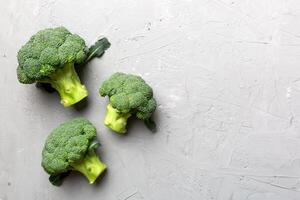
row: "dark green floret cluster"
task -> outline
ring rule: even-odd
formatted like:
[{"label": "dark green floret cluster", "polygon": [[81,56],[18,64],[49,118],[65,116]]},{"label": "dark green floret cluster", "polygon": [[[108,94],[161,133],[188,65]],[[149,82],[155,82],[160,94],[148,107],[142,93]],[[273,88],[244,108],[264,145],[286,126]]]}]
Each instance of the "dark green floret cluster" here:
[{"label": "dark green floret cluster", "polygon": [[46,79],[59,69],[63,68],[66,63],[75,63],[79,64],[85,61],[87,50],[84,40],[79,36],[75,34],[70,33],[66,28],[62,27],[56,28],[51,28],[40,31],[33,35],[27,43],[19,50],[18,55],[18,59],[19,65],[17,70],[18,74],[19,82],[27,84],[33,83],[37,81],[42,81]]},{"label": "dark green floret cluster", "polygon": [[102,163],[96,154],[95,149],[100,146],[96,139],[96,129],[87,119],[81,118],[76,118],[63,124],[62,124],[51,132],[46,141],[44,148],[42,152],[42,165],[45,170],[50,176],[49,180],[55,185],[59,185],[62,183],[62,179],[71,171],[78,171],[82,173],[89,181],[90,184],[94,183],[98,176],[106,169],[106,165]]},{"label": "dark green floret cluster", "polygon": [[117,72],[111,76],[108,80],[104,81],[99,90],[100,96],[109,96],[109,103],[107,107],[107,113],[104,122],[106,126],[119,133],[125,133],[126,131],[127,120],[131,115],[135,115],[139,119],[143,120],[147,122],[151,121],[151,117],[157,106],[155,99],[153,97],[153,93],[152,89],[141,77],[136,75],[128,74]]}]

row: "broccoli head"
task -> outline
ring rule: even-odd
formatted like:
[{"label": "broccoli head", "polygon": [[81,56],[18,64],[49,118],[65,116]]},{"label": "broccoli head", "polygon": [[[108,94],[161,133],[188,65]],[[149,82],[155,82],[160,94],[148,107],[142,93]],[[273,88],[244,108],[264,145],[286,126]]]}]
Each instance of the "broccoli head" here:
[{"label": "broccoli head", "polygon": [[78,171],[82,173],[88,180],[90,184],[94,183],[98,176],[106,169],[106,165],[100,161],[98,157],[95,152],[95,148],[99,147],[99,142],[96,141],[96,129],[87,119],[81,118],[76,118],[72,120],[62,124],[58,128],[54,129],[47,139],[42,152],[42,166],[47,173],[50,174],[50,182],[55,185],[59,185],[62,183],[62,179],[72,171]]},{"label": "broccoli head", "polygon": [[[42,30],[33,35],[27,43],[21,47],[17,55],[18,61],[17,76],[20,83],[26,84],[30,84],[38,82],[41,83],[49,83],[56,90],[57,90],[61,98],[61,102],[65,107],[70,106],[78,102],[87,96],[88,92],[85,86],[81,84],[81,82],[74,68],[74,65],[82,64],[94,57],[100,57],[99,54],[95,54],[95,52],[89,52],[97,49],[94,44],[93,49],[88,49],[85,44],[85,42],[80,36],[70,33],[65,27],[58,27],[56,28],[50,28]],[[102,55],[109,46],[110,45],[108,41],[103,39],[98,41],[98,46],[104,47],[106,48],[100,48]]]},{"label": "broccoli head", "polygon": [[[135,115],[139,119],[144,120],[147,126],[149,127],[149,123],[154,124],[154,122],[150,119],[157,106],[155,99],[153,97],[153,93],[152,89],[141,77],[136,75],[128,74],[117,72],[111,76],[108,80],[104,81],[99,90],[100,96],[109,96],[109,103],[107,106],[107,111],[106,116],[104,122],[106,126],[110,128],[114,131],[118,133],[125,133],[126,129],[127,121],[130,116]],[[152,128],[153,131],[156,128]]]}]

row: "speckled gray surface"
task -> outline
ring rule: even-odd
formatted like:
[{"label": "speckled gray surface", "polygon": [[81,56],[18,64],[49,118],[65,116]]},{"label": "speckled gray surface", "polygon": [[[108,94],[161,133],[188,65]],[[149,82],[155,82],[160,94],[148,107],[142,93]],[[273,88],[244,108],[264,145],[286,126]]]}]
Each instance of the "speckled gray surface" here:
[{"label": "speckled gray surface", "polygon": [[[300,200],[300,192],[300,2],[296,0],[152,0],[103,1],[95,0],[82,1],[60,0],[0,0],[0,89],[1,93],[0,108],[0,200],[58,200],[104,199],[109,200],[256,200]],[[17,65],[16,54],[21,45],[34,33],[41,28],[63,25],[82,36],[90,44],[102,35],[107,36],[113,45],[102,59],[94,60],[86,67],[82,78],[90,93],[87,104],[80,107],[66,109],[60,106],[57,94],[49,94],[30,85],[22,85],[17,82],[15,70]],[[40,166],[43,143],[49,132],[60,123],[75,116],[85,116],[96,125],[102,146],[99,152],[102,159],[109,167],[108,172],[97,185],[90,186],[82,176],[75,174],[67,179],[61,188],[53,187],[48,181],[48,176]],[[115,71],[121,71],[140,74],[153,87],[159,106],[155,116],[159,130],[156,134],[150,133],[141,122],[132,121],[129,127],[129,134],[125,136],[116,135],[103,126],[103,122],[107,100],[98,96],[98,88],[101,82]]]}]

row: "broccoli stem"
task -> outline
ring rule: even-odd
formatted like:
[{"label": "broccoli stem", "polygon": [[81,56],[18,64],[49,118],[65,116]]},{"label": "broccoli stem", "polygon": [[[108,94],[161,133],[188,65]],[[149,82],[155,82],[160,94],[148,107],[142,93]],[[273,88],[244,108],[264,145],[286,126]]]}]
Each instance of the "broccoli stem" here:
[{"label": "broccoli stem", "polygon": [[132,115],[129,113],[122,113],[116,109],[111,106],[111,104],[108,104],[107,107],[107,111],[104,122],[105,125],[114,131],[118,133],[126,133],[126,128],[128,118]]},{"label": "broccoli stem", "polygon": [[89,150],[89,151],[86,155],[83,160],[79,161],[80,162],[72,163],[71,165],[74,169],[72,170],[81,172],[88,180],[90,184],[93,184],[99,176],[103,172],[106,170],[107,166],[103,163],[100,160],[94,151],[95,150]]},{"label": "broccoli stem", "polygon": [[45,81],[46,82],[50,83],[53,88],[57,90],[61,98],[61,104],[66,107],[70,106],[80,101],[86,97],[88,96],[88,92],[85,86],[81,84],[81,82],[75,70],[74,65],[73,63],[66,63],[62,68],[57,70],[53,75],[51,75],[50,79]]}]

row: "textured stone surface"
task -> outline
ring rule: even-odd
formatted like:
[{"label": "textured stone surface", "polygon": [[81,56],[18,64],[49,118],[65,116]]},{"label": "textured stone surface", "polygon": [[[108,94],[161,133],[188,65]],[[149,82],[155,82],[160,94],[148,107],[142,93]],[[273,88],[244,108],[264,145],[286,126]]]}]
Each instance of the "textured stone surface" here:
[{"label": "textured stone surface", "polygon": [[[300,2],[296,0],[191,0],[180,1],[174,0],[81,1],[61,0],[0,0],[0,89],[1,93],[0,108],[0,200],[28,199],[33,200],[81,199],[130,200],[277,200],[300,200],[300,194]],[[101,35],[107,36],[113,45],[101,60],[94,60],[85,68],[82,78],[90,93],[86,106],[65,109],[60,104],[57,94],[50,94],[38,89],[33,85],[21,85],[16,80],[17,50],[39,29],[63,25],[71,31],[80,34],[90,44]],[[48,181],[48,176],[40,166],[42,145],[49,132],[60,123],[75,116],[85,116],[96,125],[102,145],[99,153],[109,168],[108,172],[96,186],[90,186],[82,176],[75,174],[67,179],[61,188],[53,187]],[[150,133],[141,122],[131,121],[128,135],[120,136],[112,133],[102,124],[107,100],[98,96],[98,88],[101,82],[116,71],[141,74],[152,87],[160,105],[155,115],[159,130],[156,134]]]}]

